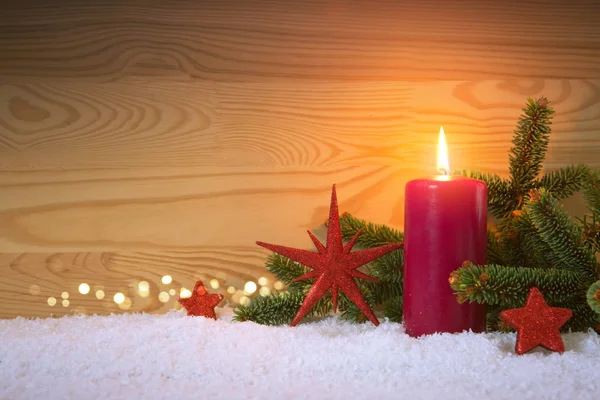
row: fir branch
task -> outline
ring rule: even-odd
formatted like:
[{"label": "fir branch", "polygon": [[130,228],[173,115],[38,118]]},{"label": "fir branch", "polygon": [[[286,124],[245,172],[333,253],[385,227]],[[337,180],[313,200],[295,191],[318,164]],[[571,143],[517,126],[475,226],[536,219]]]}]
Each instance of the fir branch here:
[{"label": "fir branch", "polygon": [[342,309],[340,306],[341,313],[340,318],[344,320],[356,323],[364,323],[368,321],[367,317],[362,313],[355,304],[351,303]]},{"label": "fir branch", "polygon": [[450,284],[458,298],[459,302],[469,301],[481,304],[496,305],[512,308],[522,306],[528,294],[529,289],[535,285],[544,295],[549,304],[561,304],[571,300],[585,287],[582,282],[578,273],[573,271],[557,269],[542,269],[493,265],[481,266],[466,262],[462,267],[452,272],[450,279]]},{"label": "fir branch", "polygon": [[451,286],[457,295],[459,302],[469,301],[488,305],[487,327],[491,330],[510,330],[510,328],[499,319],[497,314],[503,309],[518,308],[523,307],[531,287],[535,286],[541,291],[549,306],[567,308],[573,310],[573,317],[562,327],[563,331],[573,330],[578,331],[586,330],[596,325],[599,317],[586,303],[585,296],[582,296],[584,285],[576,272],[556,269],[546,270],[542,269],[506,267],[495,265],[478,266],[466,262],[465,265],[452,273],[450,280]]},{"label": "fir branch", "polygon": [[[382,294],[390,292],[388,288],[387,291],[385,287],[391,284],[387,283],[380,283],[368,281],[359,283],[359,287],[367,304],[374,310],[384,301],[388,299],[381,299]],[[367,317],[357,307],[342,291],[339,292],[338,307],[341,313],[340,317],[345,320],[351,321],[357,323],[363,323],[368,321]]]},{"label": "fir branch", "polygon": [[521,247],[521,240],[520,235],[516,227],[512,223],[512,219],[505,219],[504,223],[500,225],[499,240],[504,262],[500,265],[519,266],[523,266],[526,262],[525,255]]},{"label": "fir branch", "polygon": [[384,304],[384,314],[391,322],[402,323],[403,321],[403,297],[400,295],[392,298]]},{"label": "fir branch", "polygon": [[234,311],[235,315],[232,320],[240,322],[249,321],[264,325],[279,325],[290,324],[297,313],[304,299],[304,294],[298,291],[275,292],[267,296],[259,296],[252,298],[248,305],[239,305]]},{"label": "fir branch", "polygon": [[354,304],[343,310],[340,315],[340,319],[352,322],[361,324],[367,321],[366,317]]},{"label": "fir branch", "polygon": [[[583,222],[584,235],[585,239],[593,248],[596,253],[600,252],[600,170],[596,169],[590,169],[584,180],[583,189],[583,193],[587,203],[591,215],[585,215],[582,222]],[[600,276],[600,268],[598,271],[598,276]]]},{"label": "fir branch", "polygon": [[499,232],[488,229],[487,234],[487,257],[486,264],[504,264],[504,259],[502,250],[501,245],[501,235]]},{"label": "fir branch", "polygon": [[503,218],[509,213],[514,210],[517,206],[510,181],[503,179],[497,174],[483,173],[476,171],[472,171],[468,172],[464,170],[456,174],[465,176],[485,182],[488,188],[488,210],[491,215],[497,218]]},{"label": "fir branch", "polygon": [[592,310],[586,302],[585,293],[583,296],[579,296],[571,303],[567,303],[557,306],[560,307],[567,308],[573,311],[573,315],[561,329],[561,331],[566,331],[570,330],[575,331],[586,331],[592,328],[597,328],[600,321],[599,315]]},{"label": "fir branch", "polygon": [[308,272],[308,268],[288,258],[273,252],[272,254],[267,257],[266,266],[271,273],[273,274],[291,290],[304,290],[309,288],[315,280],[313,279],[309,279],[296,282],[292,282],[292,280]]},{"label": "fir branch", "polygon": [[382,282],[389,282],[397,285],[402,286],[403,279],[404,257],[403,249],[399,249],[383,256],[371,262],[369,266],[370,275],[378,279]]},{"label": "fir branch", "polygon": [[552,249],[541,237],[538,230],[530,216],[526,211],[514,211],[511,223],[514,229],[518,232],[520,239],[520,250],[522,254],[523,263],[521,266],[527,267],[546,268],[552,267],[552,263],[547,256],[552,253]]},{"label": "fir branch", "polygon": [[[294,290],[275,292],[267,296],[258,296],[251,299],[249,305],[239,305],[234,311],[235,315],[232,320],[239,322],[250,321],[265,325],[281,325],[290,324],[300,308],[306,296],[306,291],[301,291]],[[330,294],[325,294],[308,313],[309,316],[324,316],[328,314],[332,311],[332,303]]]},{"label": "fir branch", "polygon": [[600,279],[590,286],[587,292],[586,297],[587,303],[592,310],[600,317]]},{"label": "fir branch", "polygon": [[536,100],[528,98],[526,107],[521,111],[525,112],[519,118],[512,142],[514,146],[511,148],[509,156],[509,169],[513,188],[519,193],[534,187],[534,183],[542,169],[542,164],[548,147],[551,121],[552,116],[554,112],[553,108],[549,106],[549,101],[544,96]]},{"label": "fir branch", "polygon": [[486,308],[487,312],[486,319],[486,331],[507,331],[512,328],[509,326],[504,324],[499,315],[503,308],[498,305],[487,305]]},{"label": "fir branch", "polygon": [[[381,282],[363,281],[358,285],[367,303],[374,310],[379,308],[387,302],[395,298],[402,297],[403,288],[401,283],[399,284],[392,282]],[[344,293],[340,291],[340,297],[338,302],[340,310],[344,319],[362,323],[368,320],[366,317],[356,306],[352,301],[350,301]]]},{"label": "fir branch", "polygon": [[[365,297],[372,308],[375,308],[375,304],[382,304],[385,318],[386,317],[391,321],[401,323],[402,321],[402,310],[403,300],[401,290],[394,290],[391,286],[388,290],[389,296],[382,300],[378,301],[367,294]],[[366,317],[358,308],[355,304],[348,301],[343,308],[340,305],[340,310],[342,310],[341,318],[357,323],[363,323],[369,321]]]},{"label": "fir branch", "polygon": [[526,205],[526,209],[538,231],[541,239],[547,244],[550,251],[545,257],[557,268],[573,270],[581,274],[582,278],[592,279],[596,277],[597,271],[597,263],[595,255],[588,243],[583,239],[584,235],[583,229],[571,219],[556,199],[544,189],[532,191],[531,196]]},{"label": "fir branch", "polygon": [[403,290],[403,286],[401,282],[400,284],[393,282],[373,282],[365,281],[361,287],[361,289],[365,295],[365,298],[371,303],[377,305],[381,304],[395,297],[402,296]]},{"label": "fir branch", "polygon": [[[584,215],[583,218],[577,218],[583,230],[584,240],[589,243],[595,253],[600,252],[600,214],[595,215]],[[600,276],[600,269],[599,272],[599,278]]]},{"label": "fir branch", "polygon": [[583,193],[586,200],[589,208],[592,214],[596,216],[600,216],[600,170],[596,169],[590,169],[585,177],[583,184]]},{"label": "fir branch", "polygon": [[584,165],[578,165],[574,166],[568,166],[544,175],[533,187],[537,189],[545,189],[557,199],[564,199],[579,191],[582,187],[587,176],[589,176],[589,168]]},{"label": "fir branch", "polygon": [[344,213],[340,218],[340,222],[343,241],[349,241],[360,229],[361,232],[355,244],[355,248],[369,248],[381,246],[388,244],[403,242],[403,233],[397,230],[381,224],[376,224],[355,218],[348,213]]}]

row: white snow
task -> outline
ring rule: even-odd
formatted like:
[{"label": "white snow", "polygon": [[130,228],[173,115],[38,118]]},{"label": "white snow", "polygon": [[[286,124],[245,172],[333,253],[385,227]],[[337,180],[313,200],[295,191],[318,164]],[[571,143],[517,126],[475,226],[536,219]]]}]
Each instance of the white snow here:
[{"label": "white snow", "polygon": [[187,317],[182,309],[161,315],[129,314],[106,316],[74,316],[52,319],[26,319],[0,320],[0,399],[342,399],[537,399],[600,399],[600,338],[595,332],[563,334],[566,350],[563,355],[539,349],[522,356],[514,355],[515,334],[475,334],[471,333],[434,335],[417,339],[407,336],[400,324],[384,322],[378,327],[346,323],[334,317],[290,327],[270,327],[249,323],[231,322],[232,309],[217,308],[218,321],[197,317]]}]

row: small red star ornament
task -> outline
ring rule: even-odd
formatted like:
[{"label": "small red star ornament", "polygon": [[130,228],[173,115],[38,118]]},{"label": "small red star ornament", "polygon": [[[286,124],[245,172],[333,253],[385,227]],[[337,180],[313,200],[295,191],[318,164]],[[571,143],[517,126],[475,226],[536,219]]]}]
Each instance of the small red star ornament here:
[{"label": "small red star ornament", "polygon": [[530,291],[524,307],[501,311],[500,316],[503,320],[517,331],[517,339],[515,349],[516,354],[524,354],[539,346],[551,351],[564,353],[564,344],[561,337],[560,329],[569,319],[573,314],[572,310],[563,308],[549,307],[545,301],[540,291],[534,286]]},{"label": "small red star ornament", "polygon": [[309,229],[308,234],[319,252],[314,252],[261,242],[255,243],[312,269],[312,271],[292,280],[296,281],[315,278],[316,280],[307,294],[297,314],[290,325],[295,327],[308,313],[326,292],[331,289],[334,312],[337,311],[337,297],[340,289],[376,327],[379,323],[370,307],[364,298],[354,278],[360,278],[377,282],[377,279],[358,271],[357,268],[402,247],[403,243],[397,243],[351,252],[352,248],[361,232],[357,232],[353,238],[344,246],[342,239],[335,185],[333,184],[326,245],[322,244]]},{"label": "small red star ornament", "polygon": [[217,319],[214,309],[219,302],[225,297],[221,294],[214,294],[208,293],[202,281],[197,281],[193,290],[191,298],[179,298],[178,301],[187,311],[187,316],[202,316],[208,318]]}]

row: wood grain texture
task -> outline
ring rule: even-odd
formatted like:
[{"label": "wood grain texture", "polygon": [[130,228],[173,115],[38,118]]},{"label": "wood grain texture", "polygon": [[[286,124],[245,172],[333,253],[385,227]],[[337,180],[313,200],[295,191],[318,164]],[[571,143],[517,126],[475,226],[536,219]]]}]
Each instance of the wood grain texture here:
[{"label": "wood grain texture", "polygon": [[530,80],[343,83],[211,83],[196,81],[189,83],[128,79],[106,84],[70,82],[0,86],[0,166],[7,170],[58,168],[132,168],[173,166],[188,167],[337,167],[353,165],[407,165],[426,168],[431,167],[440,124],[447,131],[453,166],[463,168],[483,168],[497,172],[506,171],[508,150],[514,127],[527,96],[547,95],[557,110],[547,167],[552,168],[575,162],[598,163],[600,124],[600,80]]},{"label": "wood grain texture", "polygon": [[310,0],[301,2],[290,0],[266,0],[249,2],[242,0],[163,1],[150,3],[140,0],[31,0],[7,3],[0,14],[0,75],[4,80],[50,78],[91,78],[105,81],[129,75],[157,76],[175,79],[198,78],[222,81],[261,81],[297,79],[384,81],[435,79],[440,80],[470,80],[516,78],[600,78],[600,3],[592,1],[453,1],[434,0],[416,1]]},{"label": "wood grain texture", "polygon": [[332,182],[338,184],[340,206],[343,210],[384,222],[402,222],[401,210],[395,210],[401,203],[403,195],[403,176],[415,176],[407,169],[376,166],[363,167],[292,169],[239,168],[217,169],[202,172],[175,170],[105,170],[0,172],[0,180],[3,184],[0,193],[0,248],[6,253],[137,250],[170,249],[190,250],[202,247],[252,246],[256,240],[284,242],[290,245],[309,246],[311,242],[305,231],[320,225],[327,219]]},{"label": "wood grain texture", "polygon": [[[546,170],[581,162],[600,168],[600,3],[587,1],[534,1],[524,2],[458,1],[260,0],[145,1],[139,0],[28,0],[0,6],[0,318],[127,311],[113,303],[111,296],[120,291],[133,301],[128,311],[165,312],[177,303],[157,301],[157,293],[167,288],[159,281],[164,273],[173,276],[172,288],[191,287],[196,279],[217,279],[222,293],[227,285],[237,288],[231,301],[240,301],[242,284],[265,274],[265,251],[254,244],[255,239],[311,249],[305,230],[319,228],[327,217],[331,184],[337,183],[340,208],[361,218],[403,229],[404,184],[410,179],[433,173],[438,127],[443,125],[448,136],[451,166],[507,174],[507,153],[519,113],[528,96],[548,96],[556,110]],[[106,299],[76,293],[81,282],[104,287]],[[136,285],[142,280],[150,282],[152,297],[137,296]],[[62,307],[61,291],[69,291],[69,307]],[[56,297],[58,304],[50,307],[47,298]]]},{"label": "wood grain texture", "polygon": [[[251,297],[258,295],[258,291],[252,294],[244,293],[244,284],[251,280],[255,282],[260,275],[268,279],[265,286],[271,291],[277,281],[262,268],[255,267],[256,262],[264,260],[265,253],[257,247],[253,248],[199,249],[194,251],[111,253],[106,252],[86,253],[6,254],[0,254],[0,318],[13,318],[18,316],[37,317],[62,316],[76,313],[105,315],[110,313],[133,312],[161,313],[181,308],[177,301],[182,288],[191,290],[198,279],[202,280],[211,292],[224,294],[225,298],[220,305],[239,304],[241,296]],[[116,293],[124,294],[126,301],[119,305],[113,300]],[[90,289],[89,293],[83,294],[78,290],[81,283],[87,283]],[[149,290],[145,292],[139,290],[139,282],[148,282]],[[173,280],[166,284],[160,279],[167,274]],[[67,293],[68,304],[63,304],[63,292]],[[51,306],[48,302],[48,298],[54,298],[57,302]],[[96,294],[99,289],[104,297],[99,299]],[[232,294],[226,290],[230,287],[236,289]],[[215,281],[219,284],[214,288],[209,285]],[[172,289],[171,295],[165,296]]]}]

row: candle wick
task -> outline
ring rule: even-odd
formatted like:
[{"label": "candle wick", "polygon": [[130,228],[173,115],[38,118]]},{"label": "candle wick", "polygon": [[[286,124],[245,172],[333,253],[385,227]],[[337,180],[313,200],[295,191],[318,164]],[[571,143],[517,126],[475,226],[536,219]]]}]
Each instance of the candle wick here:
[{"label": "candle wick", "polygon": [[442,168],[438,171],[440,172],[444,175],[446,176],[449,175],[448,171],[444,168]]}]

